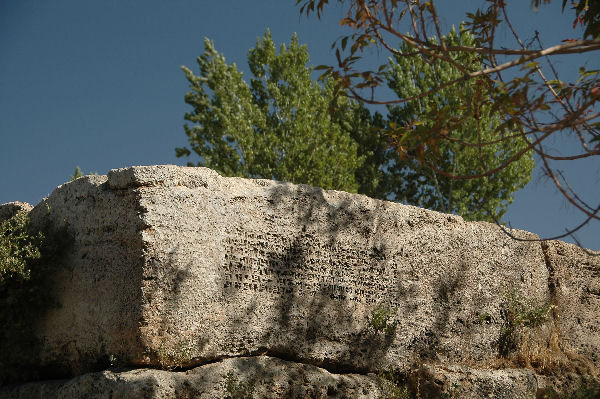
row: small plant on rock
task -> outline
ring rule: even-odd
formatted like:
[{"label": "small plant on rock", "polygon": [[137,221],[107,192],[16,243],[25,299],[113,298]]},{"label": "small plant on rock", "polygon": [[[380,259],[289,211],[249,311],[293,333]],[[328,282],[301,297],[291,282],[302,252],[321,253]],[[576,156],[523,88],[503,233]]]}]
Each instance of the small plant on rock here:
[{"label": "small plant on rock", "polygon": [[[85,175],[79,166],[76,166],[74,173],[74,174],[69,177],[69,181],[73,181],[79,178],[80,177],[85,176]],[[98,175],[98,173],[97,172],[93,172],[91,173],[87,173],[87,175]]]},{"label": "small plant on rock", "polygon": [[547,320],[550,312],[554,306],[549,301],[544,304],[538,304],[522,296],[515,290],[505,292],[505,302],[502,310],[502,314],[505,322],[500,334],[499,343],[499,352],[501,356],[506,357],[511,353],[519,349],[521,341],[521,331],[523,327],[535,328],[544,324]]},{"label": "small plant on rock", "polygon": [[393,309],[383,304],[379,304],[372,312],[371,319],[371,326],[378,332],[391,333],[395,327],[395,322],[390,323],[390,321],[397,311],[397,309]]}]

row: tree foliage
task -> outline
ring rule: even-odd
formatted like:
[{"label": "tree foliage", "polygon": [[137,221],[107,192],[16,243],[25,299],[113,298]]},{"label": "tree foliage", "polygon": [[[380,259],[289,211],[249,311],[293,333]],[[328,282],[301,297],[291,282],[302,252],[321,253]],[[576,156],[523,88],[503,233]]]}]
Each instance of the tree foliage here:
[{"label": "tree foliage", "polygon": [[[307,49],[294,36],[289,47],[282,46],[278,55],[269,32],[248,55],[250,69],[254,76],[248,86],[234,65],[227,65],[223,56],[218,54],[211,41],[205,40],[206,52],[199,57],[200,77],[184,67],[192,91],[186,95],[186,102],[194,107],[194,111],[186,114],[186,119],[195,125],[185,125],[191,148],[202,158],[198,164],[212,167],[227,175],[273,178],[359,192],[375,198],[398,201],[440,211],[457,213],[466,218],[491,220],[501,217],[514,192],[529,180],[533,163],[528,156],[496,176],[482,178],[476,181],[452,181],[428,166],[406,157],[400,157],[390,144],[390,138],[385,127],[410,125],[417,115],[435,111],[434,103],[456,108],[461,100],[479,90],[468,82],[456,87],[450,87],[432,96],[389,109],[392,120],[388,121],[379,113],[372,114],[364,105],[336,93],[332,82],[325,80],[323,86],[312,80]],[[433,64],[425,59],[399,59],[390,62],[386,79],[390,87],[399,93],[410,93],[422,90],[437,79],[451,79],[460,72],[439,62]],[[475,149],[460,153],[461,142],[441,144],[438,155],[447,163],[452,161],[461,172],[471,172],[477,162],[495,163],[497,153],[514,150],[501,143],[482,152]],[[457,133],[457,138],[469,137],[477,132],[485,141],[500,120],[487,106],[482,108],[478,119],[471,118]],[[192,155],[188,148],[176,149],[178,156]],[[454,31],[452,40],[458,43],[460,37]],[[462,55],[476,62],[476,58],[469,54]]]},{"label": "tree foliage", "polygon": [[47,216],[34,225],[26,212],[20,212],[10,218],[0,222],[0,327],[0,385],[25,381],[45,377],[43,367],[39,367],[40,363],[41,343],[36,336],[37,323],[44,319],[45,312],[57,305],[52,294],[53,281],[52,277],[57,269],[61,267],[65,251],[72,242],[72,238],[65,229],[54,229]]},{"label": "tree foliage", "polygon": [[28,266],[31,260],[40,259],[40,254],[39,245],[44,236],[40,233],[33,235],[28,231],[29,221],[27,213],[23,212],[19,212],[14,216],[0,223],[0,290],[4,287],[5,283],[10,279],[14,279],[20,281],[29,279],[31,271]]},{"label": "tree foliage", "polygon": [[[450,171],[453,175],[472,175],[483,169],[498,167],[502,159],[512,156],[527,146],[526,142],[497,141],[493,145],[475,146],[468,144],[494,141],[495,134],[502,127],[501,134],[505,136],[513,135],[491,105],[472,100],[489,94],[486,86],[481,86],[475,81],[464,81],[435,92],[425,97],[389,107],[389,132],[401,151],[389,151],[387,170],[389,195],[411,204],[448,213],[456,213],[468,219],[493,221],[500,219],[513,199],[513,193],[529,182],[534,165],[531,153],[527,153],[516,161],[494,174],[476,179],[456,180],[442,174],[436,170]],[[436,85],[442,85],[461,76],[461,70],[432,56],[407,57],[397,54],[389,62],[385,82],[401,98],[413,97]],[[454,29],[442,39],[450,46],[473,46],[474,35],[462,29],[458,32]],[[458,52],[450,55],[463,64],[475,69],[480,68],[480,60],[474,53]],[[435,162],[435,168],[422,161],[423,157],[419,152],[432,151]],[[416,137],[425,137],[430,131],[434,135],[426,141],[410,142],[415,136],[406,134],[407,130],[416,132]],[[400,47],[400,54],[412,53],[412,48],[403,42]],[[446,120],[446,128],[439,129],[435,126],[439,118]],[[442,140],[438,137],[451,135],[450,139]],[[445,130],[450,125],[452,130]]]},{"label": "tree foliage", "polygon": [[[478,136],[464,143],[464,147],[491,148],[502,140],[521,150],[497,154],[499,162],[492,165],[483,165],[463,175],[452,169],[452,164],[440,164],[436,149],[444,142],[457,142],[456,118],[449,118],[443,106],[424,116],[420,122],[427,121],[429,117],[438,115],[428,127],[416,129],[410,125],[392,131],[395,147],[402,157],[409,157],[429,166],[448,178],[463,180],[491,177],[533,151],[539,160],[539,164],[549,179],[570,204],[583,213],[585,220],[557,238],[570,234],[591,220],[600,220],[600,203],[597,198],[583,199],[571,186],[559,167],[563,163],[600,156],[600,71],[581,66],[578,79],[572,82],[561,80],[552,64],[556,56],[567,56],[600,51],[600,8],[597,1],[585,0],[577,2],[562,0],[563,11],[567,6],[575,11],[574,24],[584,27],[583,39],[566,38],[561,43],[548,47],[543,46],[539,33],[527,40],[521,38],[511,22],[509,6],[502,0],[486,0],[483,7],[467,12],[465,28],[473,35],[472,45],[454,45],[443,38],[435,0],[338,0],[347,11],[339,23],[354,32],[335,41],[337,65],[317,67],[324,70],[324,75],[336,79],[341,92],[366,103],[377,104],[401,104],[429,97],[439,91],[468,82],[481,90],[467,102],[467,113],[461,111],[457,114],[465,118],[476,118],[478,110],[488,107],[502,118],[490,140],[482,141]],[[386,65],[376,70],[362,70],[359,62],[367,49],[375,45],[388,51],[395,57],[434,59],[460,71],[453,79],[435,84],[423,91],[386,100],[375,96],[375,88],[385,84]],[[330,0],[297,0],[301,13],[322,15]],[[514,46],[508,48],[508,40],[498,43],[496,33],[501,29],[511,35]],[[471,54],[479,60],[475,63],[460,54]],[[533,0],[531,4],[536,7],[550,0]],[[563,142],[559,152],[551,145],[557,142]],[[399,41],[405,44],[404,51],[394,45]],[[516,134],[505,135],[507,128]]]},{"label": "tree foliage", "polygon": [[349,99],[336,97],[334,85],[329,82],[321,85],[311,79],[311,68],[307,65],[309,57],[306,47],[299,44],[297,37],[293,37],[289,46],[283,45],[277,50],[268,30],[248,55],[248,64],[253,76],[248,85],[235,64],[227,64],[224,56],[219,54],[210,40],[204,40],[205,52],[197,59],[200,72],[197,76],[189,68],[183,67],[191,91],[186,94],[185,100],[194,110],[185,114],[185,119],[191,123],[184,126],[191,148],[176,148],[176,156],[189,156],[193,150],[202,159],[195,165],[211,167],[226,175],[274,179],[316,185],[325,188],[356,192],[358,188],[354,172],[363,164],[363,157],[357,155],[358,146],[329,112],[330,106],[334,105],[340,116],[350,109]]},{"label": "tree foliage", "polygon": [[[600,3],[596,0],[584,0],[576,2],[576,1],[563,0],[562,6],[563,11],[569,2],[575,12],[576,16],[573,23],[573,27],[580,25],[585,27],[584,33],[584,37],[600,38]],[[533,0],[534,5],[538,7],[541,0]],[[549,3],[551,0],[544,0],[545,3]]]}]

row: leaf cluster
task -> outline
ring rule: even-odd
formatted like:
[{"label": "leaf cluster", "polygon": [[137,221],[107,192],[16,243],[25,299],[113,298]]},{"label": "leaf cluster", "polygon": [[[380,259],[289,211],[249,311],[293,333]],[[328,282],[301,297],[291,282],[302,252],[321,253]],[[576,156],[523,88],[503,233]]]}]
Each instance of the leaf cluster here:
[{"label": "leaf cluster", "polygon": [[40,245],[44,238],[43,234],[40,232],[33,234],[28,230],[29,223],[29,219],[26,212],[18,212],[15,216],[0,223],[0,290],[11,281],[26,281],[30,279],[31,271],[29,267],[32,261],[41,258]]},{"label": "leaf cluster", "polygon": [[308,66],[309,56],[306,47],[300,45],[295,35],[288,46],[284,45],[277,49],[268,30],[248,55],[249,67],[253,75],[248,85],[235,64],[227,64],[224,56],[219,54],[210,40],[205,39],[205,51],[198,59],[200,74],[196,75],[188,68],[182,67],[191,86],[184,99],[194,110],[185,114],[185,119],[191,123],[184,126],[191,147],[176,148],[176,156],[189,156],[193,150],[202,160],[196,165],[211,167],[226,175],[274,179],[314,185],[329,189],[336,189],[354,192],[359,189],[353,173],[362,165],[363,159],[357,155],[357,145],[330,113],[330,109],[349,110],[351,106],[347,99],[336,94],[335,85],[326,80],[322,85],[311,79],[312,68]]},{"label": "leaf cluster", "polygon": [[36,336],[37,323],[43,319],[43,315],[47,310],[56,305],[52,298],[51,279],[52,274],[60,265],[61,255],[71,241],[65,230],[57,231],[51,227],[48,217],[37,226],[33,226],[27,214],[21,211],[11,218],[0,223],[0,385],[38,378],[40,370],[38,366],[39,342]]},{"label": "leaf cluster", "polygon": [[394,316],[397,312],[397,309],[393,309],[383,304],[379,304],[372,312],[371,319],[371,325],[375,330],[376,332],[380,332],[391,333],[395,327],[395,323],[390,321]]},{"label": "leaf cluster", "polygon": [[[507,167],[501,169],[495,174],[474,179],[454,179],[438,171],[449,171],[452,175],[469,176],[480,174],[491,168],[497,168],[505,158],[509,158],[528,146],[525,142],[497,140],[498,136],[505,137],[517,135],[503,121],[490,98],[490,89],[484,80],[468,80],[439,90],[432,94],[397,105],[388,106],[389,116],[388,132],[391,136],[396,151],[390,151],[388,169],[393,180],[388,183],[390,194],[404,202],[449,213],[456,213],[468,219],[494,221],[500,219],[513,199],[513,193],[529,182],[534,165],[531,152],[524,155]],[[456,67],[437,58],[425,56],[407,57],[402,55],[413,50],[404,42],[400,46],[399,53],[389,60],[386,79],[390,88],[400,97],[412,97],[434,86],[454,80],[462,74]],[[461,27],[458,32],[454,27],[442,40],[449,46],[474,46],[474,35]],[[454,60],[471,69],[481,68],[481,60],[475,53],[457,52],[453,54]]]},{"label": "leaf cluster", "polygon": [[[563,12],[568,2],[569,2],[576,14],[573,24],[573,29],[578,25],[585,27],[584,32],[584,37],[600,38],[600,3],[596,0],[585,0],[575,1],[563,0],[562,6]],[[534,0],[538,4],[540,0]],[[545,0],[545,2],[549,2],[549,0]]]}]

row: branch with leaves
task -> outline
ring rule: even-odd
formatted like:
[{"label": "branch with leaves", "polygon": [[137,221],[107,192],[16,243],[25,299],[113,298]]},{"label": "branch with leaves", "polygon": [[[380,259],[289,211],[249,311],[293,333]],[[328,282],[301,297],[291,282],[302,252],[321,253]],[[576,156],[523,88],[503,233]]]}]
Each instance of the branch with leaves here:
[{"label": "branch with leaves", "polygon": [[[477,90],[459,106],[440,103],[400,125],[387,127],[386,133],[390,142],[402,157],[411,158],[429,167],[441,176],[459,180],[478,179],[495,175],[522,157],[534,153],[541,168],[558,191],[588,222],[600,220],[600,203],[597,197],[586,201],[573,189],[561,169],[561,162],[571,162],[598,157],[600,153],[600,70],[580,67],[577,81],[568,82],[560,78],[553,63],[557,56],[595,55],[600,49],[600,2],[562,0],[563,13],[569,7],[574,11],[573,27],[580,26],[585,28],[581,39],[567,39],[548,47],[543,46],[538,32],[528,40],[521,39],[509,18],[510,9],[504,0],[485,0],[485,6],[466,13],[466,21],[459,29],[474,36],[470,44],[450,42],[443,32],[434,0],[338,0],[346,10],[340,24],[353,32],[333,42],[338,65],[319,66],[325,76],[334,78],[338,85],[338,91],[365,103],[393,106],[418,101],[430,104],[438,93],[452,87],[458,87],[467,82]],[[373,46],[385,49],[396,59],[418,59],[431,65],[442,63],[461,73],[452,79],[439,78],[437,83],[418,92],[404,93],[397,98],[383,99],[376,96],[376,89],[387,82],[388,65],[383,65],[376,70],[362,70],[360,66],[366,50]],[[482,164],[468,174],[457,174],[455,169],[447,169],[435,149],[448,142],[483,151],[500,142],[506,142],[519,151],[505,152],[500,162],[493,165]],[[494,129],[494,134],[485,138],[474,135],[468,140],[457,134],[461,125],[470,118],[479,119],[481,109],[487,109],[502,120]],[[330,0],[296,0],[302,14],[322,16]],[[499,27],[506,27],[515,43],[511,48],[496,39]],[[564,153],[551,149],[556,140],[566,143],[560,147]],[[532,0],[532,6],[536,8],[551,0]],[[579,229],[579,225],[567,230],[567,235]],[[477,57],[475,63],[467,54]]]}]

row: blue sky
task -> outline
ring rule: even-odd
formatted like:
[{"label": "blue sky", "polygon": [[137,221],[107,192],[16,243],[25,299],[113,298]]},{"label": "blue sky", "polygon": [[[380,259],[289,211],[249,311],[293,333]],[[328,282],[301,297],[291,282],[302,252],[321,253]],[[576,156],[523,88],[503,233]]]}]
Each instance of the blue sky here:
[{"label": "blue sky", "polygon": [[[174,149],[186,145],[183,116],[189,107],[182,101],[188,86],[180,65],[196,70],[195,58],[203,51],[203,37],[214,39],[216,48],[248,75],[246,54],[269,27],[276,43],[288,42],[295,31],[301,42],[308,44],[313,65],[333,63],[335,59],[329,45],[343,33],[337,22],[342,14],[339,8],[333,6],[322,21],[300,17],[294,0],[214,0],[56,0],[50,1],[0,0],[0,203],[18,200],[36,204],[57,186],[67,181],[77,164],[86,172],[107,173],[110,169],[136,165],[169,164],[185,165],[187,159],[175,158]],[[529,185],[518,193],[504,220],[513,226],[545,236],[560,234],[567,227],[578,223],[583,216],[565,205],[565,201],[537,172]],[[535,13],[528,8],[529,1],[521,0],[513,11],[513,22],[524,38],[532,37],[537,29],[545,45],[557,44],[566,37],[581,37],[571,28],[572,14],[561,15],[559,0]],[[575,188],[587,198],[599,199],[600,175],[596,161],[569,165]],[[446,27],[459,22],[467,9],[480,5],[482,1],[439,1],[441,18]],[[577,237],[587,248],[600,249],[600,223],[596,222],[579,231]],[[590,67],[598,66],[597,53],[583,58],[572,57],[558,62],[560,70],[572,75],[585,59]],[[373,51],[369,54],[373,64],[385,62],[387,55]],[[500,31],[499,39],[510,40],[509,31]]]}]

